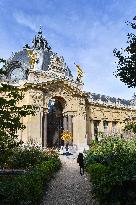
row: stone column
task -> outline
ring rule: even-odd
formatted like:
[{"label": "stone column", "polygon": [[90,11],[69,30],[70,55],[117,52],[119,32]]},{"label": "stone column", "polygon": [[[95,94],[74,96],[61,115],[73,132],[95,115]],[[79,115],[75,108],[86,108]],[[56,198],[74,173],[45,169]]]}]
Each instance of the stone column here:
[{"label": "stone column", "polygon": [[72,116],[70,115],[68,115],[68,131],[72,133]]},{"label": "stone column", "polygon": [[112,122],[110,120],[108,123],[108,134],[111,135],[112,133]]},{"label": "stone column", "polygon": [[95,140],[94,131],[94,124],[93,120],[90,121],[91,127],[91,132],[92,140]]},{"label": "stone column", "polygon": [[47,147],[47,114],[45,111],[43,114],[43,147]]},{"label": "stone column", "polygon": [[102,119],[99,123],[99,132],[104,132],[103,121]]},{"label": "stone column", "polygon": [[63,118],[63,130],[67,131],[66,130],[68,129],[67,122],[67,116],[64,115]]},{"label": "stone column", "polygon": [[118,121],[116,125],[116,130],[119,135],[120,132],[120,122]]},{"label": "stone column", "polygon": [[[68,130],[71,134],[73,138],[72,124],[72,116],[70,115],[68,115]],[[70,140],[69,144],[72,145],[72,140]]]}]

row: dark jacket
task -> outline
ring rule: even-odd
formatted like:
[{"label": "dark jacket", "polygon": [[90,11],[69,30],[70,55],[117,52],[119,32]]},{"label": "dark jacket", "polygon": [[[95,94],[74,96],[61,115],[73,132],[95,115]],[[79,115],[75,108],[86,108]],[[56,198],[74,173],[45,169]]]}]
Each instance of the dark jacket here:
[{"label": "dark jacket", "polygon": [[84,167],[84,163],[83,154],[81,153],[79,153],[77,160],[77,164],[78,162],[80,167]]}]

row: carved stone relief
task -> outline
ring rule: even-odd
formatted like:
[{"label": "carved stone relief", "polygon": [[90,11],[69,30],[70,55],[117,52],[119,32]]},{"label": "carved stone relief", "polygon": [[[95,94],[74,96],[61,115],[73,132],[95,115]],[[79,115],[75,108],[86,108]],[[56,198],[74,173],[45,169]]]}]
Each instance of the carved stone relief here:
[{"label": "carved stone relief", "polygon": [[30,97],[31,95],[32,103],[32,104],[40,107],[43,106],[43,93],[41,91],[35,90],[31,90],[30,92],[29,90]]}]

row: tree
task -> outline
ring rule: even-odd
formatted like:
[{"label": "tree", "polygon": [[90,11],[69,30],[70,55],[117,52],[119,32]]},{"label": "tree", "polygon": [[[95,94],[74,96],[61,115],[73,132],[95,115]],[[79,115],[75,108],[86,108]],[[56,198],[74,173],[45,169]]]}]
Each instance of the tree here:
[{"label": "tree", "polygon": [[[132,33],[128,33],[127,38],[128,36],[128,40],[127,42],[129,45],[124,49],[121,48],[121,51],[114,49],[113,54],[114,52],[114,57],[115,55],[118,59],[117,66],[117,71],[115,72],[115,76],[121,78],[119,79],[123,82],[130,88],[130,87],[135,88],[136,86],[136,35]],[[134,21],[133,23],[127,22],[127,25],[130,25],[135,31],[136,27],[136,23]],[[135,21],[136,19],[136,15],[133,19]]]},{"label": "tree", "polygon": [[[129,45],[124,49],[121,48],[121,51],[119,51],[116,49],[114,49],[113,54],[114,52],[114,57],[115,55],[118,59],[117,72],[116,70],[115,76],[121,78],[119,79],[123,82],[130,88],[130,87],[135,88],[136,86],[136,35],[132,33],[128,33],[127,38],[128,36],[128,40],[127,42]],[[132,119],[129,121],[128,122],[126,119],[127,123],[125,127],[125,131],[130,130],[135,133],[136,133],[136,119]],[[136,27],[136,23],[134,22],[130,23],[132,22],[127,22],[127,25],[130,25],[135,31]],[[135,21],[136,19],[136,15],[133,19],[133,21]]]},{"label": "tree", "polygon": [[[18,137],[18,130],[22,130],[26,128],[25,127],[21,121],[21,118],[31,114],[34,115],[35,113],[36,107],[29,105],[20,105],[20,101],[24,98],[24,95],[26,88],[21,89],[18,87],[13,86],[6,82],[1,82],[0,85],[0,165],[3,166],[3,165],[11,154],[13,149],[18,146],[21,142],[19,142]],[[3,66],[0,70],[0,76],[5,75],[8,70],[8,65],[5,60],[1,59],[0,60],[1,63],[4,63],[4,68]]]}]

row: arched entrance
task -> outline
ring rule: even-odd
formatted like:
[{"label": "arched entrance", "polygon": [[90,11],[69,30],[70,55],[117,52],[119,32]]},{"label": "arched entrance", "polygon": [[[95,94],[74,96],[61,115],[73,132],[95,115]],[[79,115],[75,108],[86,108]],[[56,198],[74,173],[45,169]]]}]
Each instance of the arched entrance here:
[{"label": "arched entrance", "polygon": [[63,104],[59,98],[56,98],[49,100],[48,106],[47,123],[47,146],[50,147],[61,147],[59,146],[64,145],[64,141],[62,140],[61,139],[61,134],[63,130]]},{"label": "arched entrance", "polygon": [[[61,133],[64,131],[68,131],[73,137],[73,117],[72,112],[68,111],[66,111],[66,101],[61,97],[56,97],[56,96],[54,97],[48,101],[48,109],[47,109],[43,111],[42,126],[42,146],[45,147],[59,147],[64,145],[64,141],[61,138]],[[69,145],[72,145],[73,141],[73,139],[69,141]]]}]

